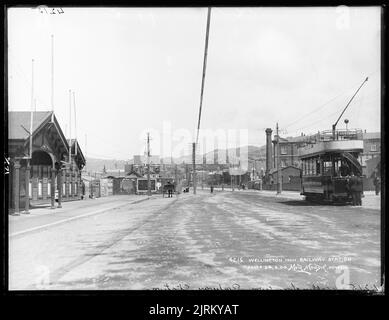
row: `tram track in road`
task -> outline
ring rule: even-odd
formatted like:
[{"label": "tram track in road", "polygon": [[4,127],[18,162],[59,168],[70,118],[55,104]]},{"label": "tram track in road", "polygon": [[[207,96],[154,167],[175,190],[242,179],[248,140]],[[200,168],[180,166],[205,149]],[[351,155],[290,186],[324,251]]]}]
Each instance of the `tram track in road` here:
[{"label": "tram track in road", "polygon": [[[165,212],[176,203],[179,198],[176,198],[166,205],[151,212],[149,217],[136,225],[128,228],[123,229],[119,231],[113,236],[103,242],[97,246],[86,252],[80,256],[74,259],[65,265],[57,269],[50,273],[50,285],[54,285],[59,282],[61,278],[74,269],[80,266],[94,258],[102,254],[103,252],[112,247],[126,237],[137,230],[159,218],[161,214]],[[31,284],[26,290],[31,290],[36,289],[35,284]],[[132,208],[129,210],[136,210],[136,208]],[[126,206],[122,206],[122,208]]]}]

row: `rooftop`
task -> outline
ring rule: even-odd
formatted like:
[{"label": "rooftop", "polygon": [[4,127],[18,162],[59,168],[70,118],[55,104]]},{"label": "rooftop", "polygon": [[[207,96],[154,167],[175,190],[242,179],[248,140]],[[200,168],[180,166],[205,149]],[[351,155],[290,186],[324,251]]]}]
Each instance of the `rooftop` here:
[{"label": "rooftop", "polygon": [[[29,136],[31,116],[31,112],[27,111],[8,111],[8,139],[19,140],[26,140]],[[51,115],[51,111],[37,111],[33,113],[33,132],[37,130],[42,124]]]}]

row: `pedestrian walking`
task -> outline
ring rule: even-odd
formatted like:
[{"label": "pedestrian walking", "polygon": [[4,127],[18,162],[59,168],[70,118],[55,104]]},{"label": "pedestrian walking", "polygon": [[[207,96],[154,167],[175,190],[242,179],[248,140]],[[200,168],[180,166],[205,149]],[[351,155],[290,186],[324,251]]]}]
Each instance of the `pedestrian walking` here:
[{"label": "pedestrian walking", "polygon": [[374,181],[373,181],[375,188],[375,194],[378,195],[379,195],[380,191],[380,179],[378,175],[376,174],[375,173]]},{"label": "pedestrian walking", "polygon": [[349,190],[352,200],[352,205],[354,206],[358,206],[362,205],[361,196],[361,185],[359,180],[358,177],[351,173],[351,175],[349,179],[348,178]]},{"label": "pedestrian walking", "polygon": [[167,184],[168,192],[168,197],[172,197],[173,186],[169,180]]}]

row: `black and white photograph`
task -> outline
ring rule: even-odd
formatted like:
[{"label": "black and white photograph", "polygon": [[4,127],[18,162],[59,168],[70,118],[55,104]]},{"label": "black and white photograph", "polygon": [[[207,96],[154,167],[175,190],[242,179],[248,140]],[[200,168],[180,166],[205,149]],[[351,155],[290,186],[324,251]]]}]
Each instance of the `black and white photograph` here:
[{"label": "black and white photograph", "polygon": [[[382,220],[385,191],[384,166],[381,160],[383,84],[383,8],[379,6],[262,6],[146,7],[62,6],[6,6],[5,61],[4,204],[7,226],[7,288],[10,292],[77,291],[264,290],[295,290],[352,291],[380,295],[384,293],[383,227]],[[218,311],[233,315],[234,309],[230,306]],[[204,316],[213,310],[201,309]]]}]

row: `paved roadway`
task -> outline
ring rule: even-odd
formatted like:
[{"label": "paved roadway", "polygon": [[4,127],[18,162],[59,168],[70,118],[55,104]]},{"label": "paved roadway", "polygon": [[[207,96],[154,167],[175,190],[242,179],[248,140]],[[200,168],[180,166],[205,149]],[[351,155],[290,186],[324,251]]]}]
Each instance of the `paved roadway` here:
[{"label": "paved roadway", "polygon": [[74,289],[265,289],[310,288],[314,286],[333,289],[351,282],[351,286],[371,288],[379,286],[380,272],[380,214],[378,197],[372,195],[367,198],[363,207],[316,205],[307,203],[296,198],[277,198],[264,193],[245,191],[211,193],[199,190],[197,195],[185,194],[172,198],[153,197],[149,200],[133,204],[124,204],[112,210],[10,237],[9,248],[9,281],[10,289]]}]

